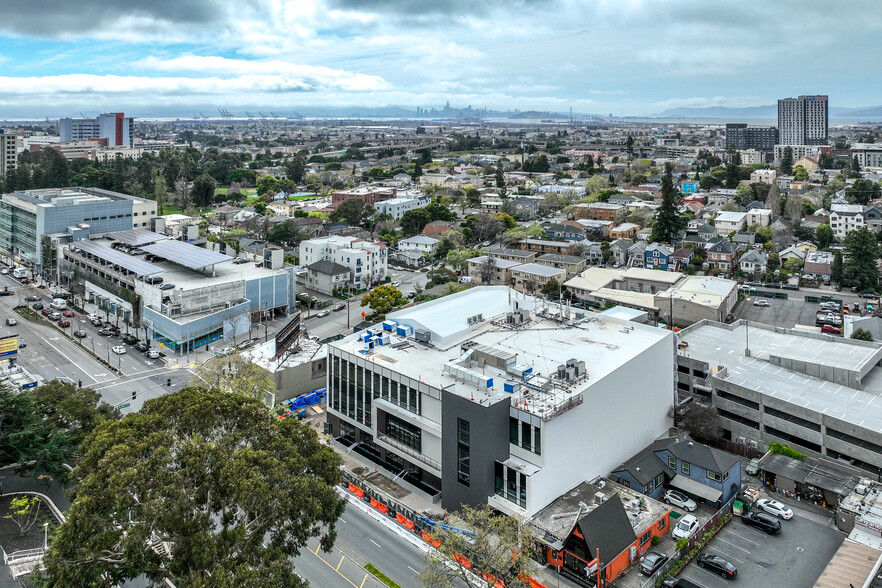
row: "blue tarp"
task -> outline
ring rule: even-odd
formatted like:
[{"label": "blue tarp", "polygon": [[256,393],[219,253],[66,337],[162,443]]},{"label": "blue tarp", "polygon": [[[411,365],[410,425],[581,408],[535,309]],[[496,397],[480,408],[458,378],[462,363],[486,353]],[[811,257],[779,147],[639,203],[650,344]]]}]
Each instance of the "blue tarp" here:
[{"label": "blue tarp", "polygon": [[302,408],[317,404],[326,397],[327,392],[326,388],[321,388],[292,399],[288,399],[288,408],[293,411]]}]

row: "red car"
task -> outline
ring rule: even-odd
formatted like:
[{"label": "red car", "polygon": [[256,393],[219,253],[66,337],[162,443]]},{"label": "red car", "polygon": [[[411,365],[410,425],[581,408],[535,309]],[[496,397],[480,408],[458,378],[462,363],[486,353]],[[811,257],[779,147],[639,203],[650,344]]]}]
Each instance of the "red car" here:
[{"label": "red car", "polygon": [[75,315],[73,311],[69,310],[66,310],[62,312],[62,315],[65,317],[74,317]]},{"label": "red car", "polygon": [[829,325],[823,325],[821,329],[823,333],[840,334],[841,334],[841,329],[837,327]]},{"label": "red car", "polygon": [[58,322],[58,325],[63,328],[69,327],[71,323],[70,322],[69,320],[63,319]]}]

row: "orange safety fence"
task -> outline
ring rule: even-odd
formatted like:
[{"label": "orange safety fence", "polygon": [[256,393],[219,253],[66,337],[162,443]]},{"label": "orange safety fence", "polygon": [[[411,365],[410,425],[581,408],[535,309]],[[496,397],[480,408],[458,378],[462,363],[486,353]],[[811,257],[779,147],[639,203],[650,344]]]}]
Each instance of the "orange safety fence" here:
[{"label": "orange safety fence", "polygon": [[349,491],[356,495],[360,498],[363,498],[364,494],[363,490],[357,486],[351,483],[349,483],[348,487]]}]

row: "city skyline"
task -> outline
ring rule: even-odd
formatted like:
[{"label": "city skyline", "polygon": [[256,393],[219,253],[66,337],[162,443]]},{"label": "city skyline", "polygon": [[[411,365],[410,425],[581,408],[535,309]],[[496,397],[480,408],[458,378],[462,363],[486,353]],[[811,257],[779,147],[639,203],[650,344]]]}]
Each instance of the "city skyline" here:
[{"label": "city skyline", "polygon": [[226,108],[238,113],[257,106],[305,110],[311,106],[376,108],[396,105],[412,109],[450,106],[510,110],[539,110],[636,116],[658,114],[670,108],[749,107],[772,104],[783,96],[825,93],[836,107],[871,107],[882,103],[875,86],[865,81],[878,75],[879,64],[852,57],[869,51],[882,26],[870,1],[856,0],[836,5],[815,1],[714,6],[686,0],[665,3],[550,0],[470,3],[452,0],[427,5],[413,0],[391,2],[328,0],[309,2],[254,0],[233,6],[217,0],[177,3],[161,0],[142,5],[107,8],[102,2],[83,0],[62,4],[42,0],[6,5],[1,30],[0,110],[5,118],[78,116],[79,112],[127,111],[135,116],[188,115],[201,109]]}]

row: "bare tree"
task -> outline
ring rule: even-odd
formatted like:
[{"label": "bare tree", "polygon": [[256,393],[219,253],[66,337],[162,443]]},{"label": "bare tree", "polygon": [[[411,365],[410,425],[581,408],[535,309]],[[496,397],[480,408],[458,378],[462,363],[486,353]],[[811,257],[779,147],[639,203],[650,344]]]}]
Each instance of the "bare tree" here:
[{"label": "bare tree", "polygon": [[496,259],[488,255],[484,261],[478,266],[478,271],[482,284],[491,284],[496,274]]},{"label": "bare tree", "polygon": [[766,198],[766,208],[771,209],[773,217],[780,215],[781,211],[781,198],[780,191],[776,183],[773,183]]}]

